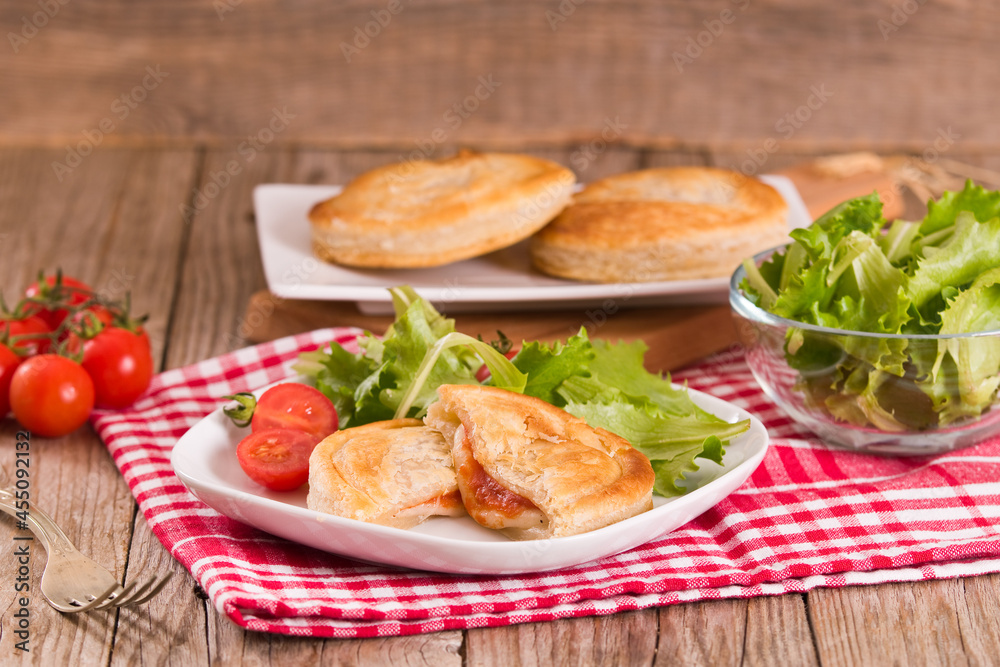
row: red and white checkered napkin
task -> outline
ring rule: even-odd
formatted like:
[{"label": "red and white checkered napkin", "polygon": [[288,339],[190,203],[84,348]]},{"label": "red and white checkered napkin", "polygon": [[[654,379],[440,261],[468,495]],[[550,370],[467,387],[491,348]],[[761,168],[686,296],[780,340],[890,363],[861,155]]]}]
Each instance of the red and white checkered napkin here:
[{"label": "red and white checkered napkin", "polygon": [[169,459],[172,446],[189,427],[220,404],[223,395],[259,387],[287,376],[296,354],[333,339],[347,342],[358,332],[342,329],[318,331],[253,347],[159,375],[148,393],[127,412],[96,412],[93,421],[159,540],[191,571],[219,610],[249,629],[308,636],[357,637],[416,633],[611,613],[699,599],[755,596],[843,585],[943,578],[1000,571],[1000,438],[956,453],[926,458],[883,458],[828,449],[789,421],[758,389],[739,353],[723,353],[673,375],[674,379],[743,407],[763,419],[773,443],[761,467],[744,486],[708,512],[664,538],[619,555],[561,571],[512,576],[457,576],[391,569],[358,563],[271,536],[222,516],[191,496],[172,472]]}]

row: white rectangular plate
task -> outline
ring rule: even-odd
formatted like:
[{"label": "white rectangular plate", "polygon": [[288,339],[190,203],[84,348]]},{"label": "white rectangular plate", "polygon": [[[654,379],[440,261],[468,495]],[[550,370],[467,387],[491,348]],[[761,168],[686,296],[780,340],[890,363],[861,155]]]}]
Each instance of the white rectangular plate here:
[{"label": "white rectangular plate", "polygon": [[[515,310],[582,307],[608,299],[625,300],[634,306],[726,302],[729,277],[680,281],[605,284],[570,281],[548,276],[532,268],[526,242],[479,257],[435,268],[390,270],[360,269],[329,264],[316,258],[311,251],[310,230],[307,213],[313,205],[338,193],[341,186],[274,184],[256,186],[254,194],[257,230],[266,280],[271,292],[281,298],[354,301],[366,312],[377,313],[391,312],[391,297],[386,289],[400,285],[410,285],[422,296],[450,312],[465,310]],[[789,229],[810,225],[811,218],[805,205],[791,181],[785,177],[767,175],[760,178],[777,189],[787,202]]]},{"label": "white rectangular plate", "polygon": [[665,535],[703,513],[739,487],[760,464],[768,446],[768,435],[762,424],[749,413],[725,401],[694,390],[688,390],[695,403],[729,422],[750,418],[752,426],[728,445],[722,466],[700,459],[701,469],[689,475],[689,493],[672,499],[655,496],[653,510],[591,532],[567,537],[517,542],[476,524],[471,518],[433,518],[408,531],[310,511],[306,506],[306,486],[294,492],[271,492],[249,480],[236,460],[236,444],[250,430],[237,428],[218,409],[190,429],[174,446],[171,462],[178,477],[196,497],[226,516],[289,540],[357,560],[399,567],[462,574],[508,574],[545,571],[577,565],[625,551]]}]

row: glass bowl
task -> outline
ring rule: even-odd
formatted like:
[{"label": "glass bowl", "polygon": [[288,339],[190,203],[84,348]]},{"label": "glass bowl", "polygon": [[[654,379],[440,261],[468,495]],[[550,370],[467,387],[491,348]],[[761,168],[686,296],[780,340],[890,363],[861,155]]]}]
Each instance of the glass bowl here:
[{"label": "glass bowl", "polygon": [[[1000,400],[997,393],[996,359],[1000,352],[1000,330],[956,335],[889,335],[839,330],[788,320],[761,309],[745,296],[739,286],[747,274],[741,265],[730,280],[730,302],[740,342],[745,347],[748,366],[764,392],[796,422],[811,430],[829,444],[858,451],[896,455],[929,455],[977,444],[1000,432]],[[902,374],[885,373],[864,360],[889,346],[900,352]],[[779,249],[770,249],[753,257],[758,265]],[[985,371],[984,359],[991,360],[993,372]],[[936,367],[936,374],[916,370]]]}]

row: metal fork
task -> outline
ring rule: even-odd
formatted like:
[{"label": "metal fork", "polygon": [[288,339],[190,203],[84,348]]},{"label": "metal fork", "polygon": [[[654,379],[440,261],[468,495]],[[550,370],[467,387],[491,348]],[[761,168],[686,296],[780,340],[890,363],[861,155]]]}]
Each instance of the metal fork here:
[{"label": "metal fork", "polygon": [[122,586],[108,570],[80,552],[51,518],[29,501],[27,505],[27,517],[17,509],[15,493],[9,489],[0,489],[0,510],[20,519],[26,519],[25,523],[44,545],[48,556],[46,565],[41,578],[40,590],[49,604],[60,612],[72,613],[90,610],[137,605],[149,600],[163,588],[172,576],[172,572],[149,578],[140,585],[134,580]]}]

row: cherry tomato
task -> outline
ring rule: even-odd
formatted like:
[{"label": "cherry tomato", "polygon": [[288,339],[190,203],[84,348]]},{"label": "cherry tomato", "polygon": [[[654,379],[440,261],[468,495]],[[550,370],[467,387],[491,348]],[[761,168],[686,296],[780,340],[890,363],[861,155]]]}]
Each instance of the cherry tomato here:
[{"label": "cherry tomato", "polygon": [[8,320],[0,322],[0,336],[5,332],[8,334],[11,347],[21,355],[33,355],[47,352],[51,342],[47,337],[35,336],[39,334],[48,334],[52,332],[52,328],[44,319],[37,315],[31,315],[17,320]]},{"label": "cherry tomato", "polygon": [[82,350],[85,342],[94,335],[94,331],[99,332],[112,325],[114,315],[106,308],[98,304],[94,304],[72,314],[71,319],[72,326],[60,335],[59,340],[65,341],[66,349],[70,354],[75,354]]},{"label": "cherry tomato", "polygon": [[[82,281],[65,275],[61,277],[61,292],[59,296],[64,304],[75,306],[83,303],[92,297],[93,291],[91,287]],[[67,316],[68,310],[61,308],[39,308],[35,314],[47,322],[52,330],[56,329]],[[43,298],[52,291],[56,284],[56,276],[51,275],[44,278],[45,285],[44,287],[37,281],[31,284],[25,291],[25,298]]]},{"label": "cherry tomato", "polygon": [[153,374],[153,362],[148,337],[143,330],[138,333],[112,326],[105,328],[93,338],[85,342],[82,366],[93,380],[96,407],[118,409],[129,406],[149,387]]},{"label": "cherry tomato", "polygon": [[337,412],[331,401],[317,389],[301,383],[288,382],[273,386],[264,392],[257,401],[251,422],[251,428],[255,432],[278,428],[294,429],[308,433],[319,439],[323,438],[337,430],[339,422]]},{"label": "cherry tomato", "polygon": [[33,433],[45,437],[58,437],[74,431],[86,421],[94,407],[94,386],[90,377],[81,365],[65,357],[53,354],[42,354],[25,359],[15,370],[11,381],[10,392],[11,407],[18,422]]},{"label": "cherry tomato", "polygon": [[253,432],[244,438],[237,447],[237,456],[240,466],[251,479],[269,489],[277,491],[286,491],[295,489],[308,481],[309,465],[309,457],[319,440],[316,436],[299,430],[284,428],[274,428]]},{"label": "cherry tomato", "polygon": [[10,411],[10,404],[9,400],[11,380],[15,371],[22,359],[6,345],[0,343],[0,419],[4,418]]}]

